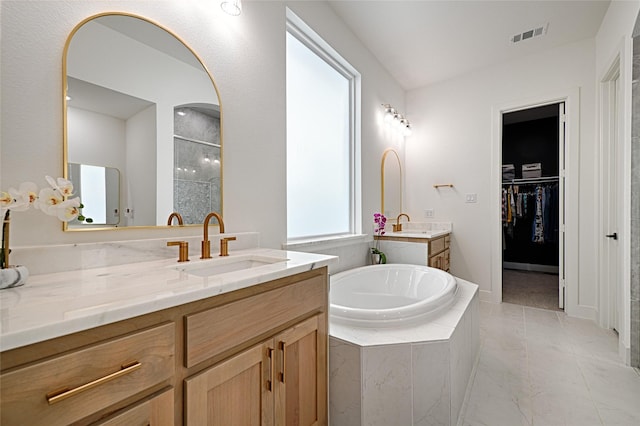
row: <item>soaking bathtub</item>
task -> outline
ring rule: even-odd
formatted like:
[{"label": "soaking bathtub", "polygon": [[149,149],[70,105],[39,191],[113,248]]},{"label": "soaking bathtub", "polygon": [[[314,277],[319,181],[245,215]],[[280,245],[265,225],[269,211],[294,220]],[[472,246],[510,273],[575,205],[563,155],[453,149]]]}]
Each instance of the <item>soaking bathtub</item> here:
[{"label": "soaking bathtub", "polygon": [[393,327],[418,322],[448,307],[453,303],[458,286],[455,278],[446,272],[428,266],[396,264],[381,264],[362,267],[339,273],[331,277],[330,306],[330,317],[332,322],[359,327]]}]

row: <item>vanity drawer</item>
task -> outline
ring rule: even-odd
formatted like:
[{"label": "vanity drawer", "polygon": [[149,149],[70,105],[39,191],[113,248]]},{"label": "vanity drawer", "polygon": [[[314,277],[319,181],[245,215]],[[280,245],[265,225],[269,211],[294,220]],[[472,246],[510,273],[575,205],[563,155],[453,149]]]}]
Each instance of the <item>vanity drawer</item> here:
[{"label": "vanity drawer", "polygon": [[156,396],[138,404],[135,406],[115,415],[108,420],[96,423],[96,426],[130,426],[135,425],[158,426],[171,426],[174,422],[174,390],[170,389]]},{"label": "vanity drawer", "polygon": [[326,310],[327,298],[326,275],[322,274],[279,288],[245,298],[185,317],[186,343],[185,366],[190,367],[244,343],[257,338],[286,323],[313,311]]},{"label": "vanity drawer", "polygon": [[450,246],[450,242],[451,238],[450,235],[446,235],[444,238],[445,242],[445,248],[449,248]]},{"label": "vanity drawer", "polygon": [[441,252],[445,249],[445,237],[441,237],[436,239],[429,242],[429,249],[430,255],[434,255]]},{"label": "vanity drawer", "polygon": [[173,323],[163,325],[88,347],[2,374],[1,383],[0,422],[3,426],[16,425],[64,425],[78,421],[90,415],[171,379],[175,369],[175,327]]}]

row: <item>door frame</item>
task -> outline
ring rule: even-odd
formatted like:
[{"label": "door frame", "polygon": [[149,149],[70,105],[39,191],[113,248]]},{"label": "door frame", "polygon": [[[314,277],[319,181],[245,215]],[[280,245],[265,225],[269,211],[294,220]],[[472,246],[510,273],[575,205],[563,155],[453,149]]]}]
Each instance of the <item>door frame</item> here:
[{"label": "door frame", "polygon": [[594,316],[593,307],[580,305],[578,286],[578,243],[579,229],[578,225],[579,147],[580,92],[578,86],[563,91],[551,93],[533,98],[518,100],[494,106],[492,110],[492,144],[490,205],[491,213],[491,300],[499,304],[502,300],[502,225],[501,221],[502,143],[502,114],[510,112],[564,102],[566,119],[564,155],[565,161],[565,188],[564,201],[565,223],[564,263],[565,275],[565,299],[563,304],[568,315],[590,318]]}]

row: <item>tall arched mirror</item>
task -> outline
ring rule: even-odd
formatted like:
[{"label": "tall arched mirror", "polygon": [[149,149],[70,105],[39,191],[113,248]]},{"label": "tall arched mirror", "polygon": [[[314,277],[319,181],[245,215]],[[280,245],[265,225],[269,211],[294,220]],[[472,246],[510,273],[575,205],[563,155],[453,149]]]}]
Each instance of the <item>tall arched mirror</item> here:
[{"label": "tall arched mirror", "polygon": [[[70,222],[64,230],[166,225],[169,214],[175,210],[182,215],[185,224],[200,224],[209,211],[222,212],[221,113],[218,92],[211,76],[195,53],[173,33],[142,17],[118,13],[108,13],[90,17],[76,26],[68,38],[63,57],[64,163],[65,176],[74,182],[75,193],[80,196],[85,206],[83,216],[94,218],[93,224]],[[109,179],[106,172],[113,174],[115,169],[120,179]]]},{"label": "tall arched mirror", "polygon": [[402,212],[402,170],[399,155],[394,149],[390,148],[383,153],[381,164],[381,210],[386,217],[390,218],[394,218]]}]

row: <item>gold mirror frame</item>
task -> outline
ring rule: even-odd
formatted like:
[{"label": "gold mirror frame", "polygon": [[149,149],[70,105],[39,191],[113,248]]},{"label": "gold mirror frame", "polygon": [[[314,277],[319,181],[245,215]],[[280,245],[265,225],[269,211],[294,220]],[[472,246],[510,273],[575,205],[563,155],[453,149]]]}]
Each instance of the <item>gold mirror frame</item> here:
[{"label": "gold mirror frame", "polygon": [[[63,134],[63,177],[68,180],[68,139],[67,94],[67,65],[68,51],[73,37],[82,26],[95,19],[106,16],[121,16],[135,18],[153,25],[165,31],[181,43],[198,61],[209,78],[216,94],[220,111],[220,210],[219,214],[223,215],[223,204],[224,200],[223,193],[223,166],[223,147],[224,134],[223,127],[223,111],[222,102],[218,88],[210,72],[198,54],[180,37],[172,31],[155,21],[139,15],[125,12],[104,12],[87,17],[77,24],[72,30],[66,40],[63,51],[62,66],[62,92]],[[90,225],[80,228],[69,228],[67,222],[63,222],[63,231],[67,232],[88,231],[120,230],[125,229],[149,229],[168,228],[171,226],[163,225],[149,225],[118,227],[91,227]],[[191,224],[183,226],[195,227],[203,225],[200,224]]]},{"label": "gold mirror frame", "polygon": [[399,174],[398,178],[399,180],[398,184],[399,186],[398,190],[400,203],[399,208],[398,214],[402,213],[403,205],[402,182],[403,181],[402,174],[402,168],[400,159],[399,155],[396,150],[392,148],[387,148],[384,152],[382,156],[381,163],[381,213],[385,214],[385,163],[387,158],[389,154],[393,154],[397,161]]}]

